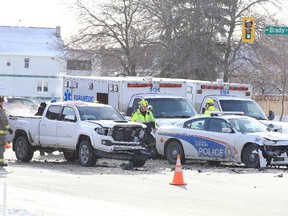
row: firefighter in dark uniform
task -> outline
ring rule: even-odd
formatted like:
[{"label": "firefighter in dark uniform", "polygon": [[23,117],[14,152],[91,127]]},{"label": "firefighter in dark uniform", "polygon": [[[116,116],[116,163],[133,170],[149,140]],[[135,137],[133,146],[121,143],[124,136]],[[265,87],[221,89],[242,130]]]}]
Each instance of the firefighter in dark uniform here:
[{"label": "firefighter in dark uniform", "polygon": [[7,166],[7,162],[6,164],[4,160],[5,144],[6,134],[8,131],[11,135],[13,133],[10,127],[5,111],[3,107],[3,103],[5,102],[5,98],[2,96],[0,96],[0,166]]}]

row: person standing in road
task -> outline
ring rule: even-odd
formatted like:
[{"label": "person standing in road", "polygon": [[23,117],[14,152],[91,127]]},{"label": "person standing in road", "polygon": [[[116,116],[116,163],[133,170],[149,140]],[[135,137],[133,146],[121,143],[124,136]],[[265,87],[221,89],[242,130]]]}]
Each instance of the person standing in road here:
[{"label": "person standing in road", "polygon": [[148,105],[148,101],[144,100],[143,100],[138,103],[139,105],[139,109],[138,109],[132,114],[131,121],[134,122],[139,122],[145,124],[147,127],[147,132],[149,132],[150,133],[153,129],[154,133],[156,129],[156,125],[154,116],[151,110],[148,109],[149,103]]},{"label": "person standing in road", "polygon": [[213,112],[219,112],[219,111],[218,109],[214,107],[214,100],[212,98],[208,98],[210,99],[207,99],[205,103],[206,103],[205,111],[204,111],[203,115],[210,115],[212,111]]},{"label": "person standing in road", "polygon": [[138,109],[132,114],[131,121],[133,122],[137,122],[145,124],[147,127],[145,132],[146,134],[146,143],[148,147],[152,154],[156,155],[156,141],[153,135],[151,133],[153,129],[154,134],[156,131],[156,124],[154,116],[151,110],[148,109],[149,103],[148,105],[148,101],[144,100],[143,100],[138,103],[139,105],[139,109]]},{"label": "person standing in road", "polygon": [[5,100],[4,96],[0,96],[0,166],[7,166],[7,162],[6,164],[4,160],[5,144],[6,134],[8,131],[11,135],[13,132],[10,127],[7,116],[6,115],[5,111],[3,107],[3,104]]}]

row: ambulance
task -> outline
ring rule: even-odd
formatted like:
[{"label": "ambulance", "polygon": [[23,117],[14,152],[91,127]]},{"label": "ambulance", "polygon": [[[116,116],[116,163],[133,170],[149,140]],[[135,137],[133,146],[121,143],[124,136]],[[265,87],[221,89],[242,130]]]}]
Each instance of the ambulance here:
[{"label": "ambulance", "polygon": [[63,101],[72,100],[79,100],[89,102],[97,101],[97,102],[110,105],[126,115],[129,116],[138,108],[138,102],[144,99],[151,105],[158,126],[165,124],[173,124],[182,119],[197,115],[196,111],[189,100],[186,97],[187,87],[185,79],[156,78],[152,77],[108,77],[64,76],[63,79]]}]

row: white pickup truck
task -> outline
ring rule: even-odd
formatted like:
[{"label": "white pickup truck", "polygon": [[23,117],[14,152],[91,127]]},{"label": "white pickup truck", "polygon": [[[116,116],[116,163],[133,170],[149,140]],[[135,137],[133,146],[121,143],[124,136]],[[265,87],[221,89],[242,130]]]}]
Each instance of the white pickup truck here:
[{"label": "white pickup truck", "polygon": [[67,101],[47,104],[42,116],[25,117],[15,116],[10,116],[9,120],[13,133],[8,139],[13,142],[13,152],[15,150],[16,158],[24,162],[29,162],[33,157],[34,151],[41,150],[47,152],[59,151],[64,153],[64,157],[69,161],[79,159],[81,166],[94,166],[97,159],[102,157],[132,161],[133,166],[140,167],[144,165],[149,155],[145,149],[144,136],[145,125],[138,123],[125,121],[124,117],[115,109],[109,105],[88,103],[80,101]]}]

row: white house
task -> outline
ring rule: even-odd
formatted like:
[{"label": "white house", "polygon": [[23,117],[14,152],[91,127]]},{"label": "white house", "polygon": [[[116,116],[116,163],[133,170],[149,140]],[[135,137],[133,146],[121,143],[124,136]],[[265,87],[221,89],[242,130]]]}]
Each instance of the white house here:
[{"label": "white house", "polygon": [[62,96],[62,76],[66,74],[67,62],[63,57],[64,55],[61,51],[57,50],[57,45],[63,43],[60,34],[60,27],[52,28],[25,27],[15,26],[0,26],[0,95],[11,96],[24,97],[41,100],[50,100],[51,98],[60,99]]}]

